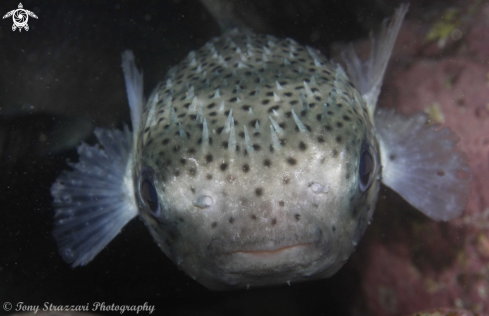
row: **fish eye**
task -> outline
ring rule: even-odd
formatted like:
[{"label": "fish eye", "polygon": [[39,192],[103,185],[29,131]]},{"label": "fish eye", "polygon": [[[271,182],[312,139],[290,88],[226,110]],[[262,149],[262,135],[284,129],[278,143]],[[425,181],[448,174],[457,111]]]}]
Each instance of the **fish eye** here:
[{"label": "fish eye", "polygon": [[158,199],[158,195],[152,179],[151,172],[148,168],[143,168],[143,169],[140,175],[140,180],[139,195],[144,205],[149,211],[153,216],[158,217],[160,214],[160,208]]},{"label": "fish eye", "polygon": [[375,153],[371,145],[368,142],[363,145],[360,155],[359,170],[359,182],[360,189],[363,193],[369,188],[373,181],[376,171],[377,166]]}]

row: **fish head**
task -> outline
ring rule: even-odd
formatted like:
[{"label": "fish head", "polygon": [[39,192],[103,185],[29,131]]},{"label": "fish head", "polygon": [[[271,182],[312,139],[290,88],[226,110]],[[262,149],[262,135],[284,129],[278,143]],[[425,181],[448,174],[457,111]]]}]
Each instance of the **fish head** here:
[{"label": "fish head", "polygon": [[[238,88],[231,85],[219,85],[219,94],[201,81],[191,88],[175,84],[165,99],[158,95],[165,88],[157,88],[151,97],[143,119],[150,125],[139,132],[134,177],[140,215],[161,248],[180,268],[208,288],[218,290],[268,285],[330,277],[345,263],[363,234],[374,210],[379,187],[378,147],[370,115],[362,98],[348,80],[339,65],[325,62],[315,71],[327,70],[328,74],[307,84],[300,74],[281,68],[277,57],[277,64],[269,63],[269,68],[260,75],[238,67],[220,75],[247,82]],[[279,70],[288,79],[279,83],[274,76]],[[230,105],[220,108],[216,93]],[[302,48],[305,66],[312,58]],[[198,102],[191,97],[198,93]]]},{"label": "fish head", "polygon": [[[195,279],[211,289],[223,289],[265,285],[321,278],[331,276],[346,262],[365,230],[374,210],[379,187],[378,145],[374,137],[367,138],[365,119],[360,115],[355,124],[361,125],[357,133],[345,122],[341,129],[329,127],[339,122],[332,118],[314,127],[314,121],[302,118],[313,130],[301,134],[283,123],[284,134],[279,148],[255,144],[253,152],[249,153],[241,147],[230,153],[228,144],[214,141],[204,150],[196,150],[191,141],[180,140],[166,151],[150,154],[138,170],[137,185],[141,216],[161,248],[177,265]],[[273,144],[269,132],[250,136],[252,140],[261,139],[260,144]],[[152,152],[150,147],[142,153]],[[171,134],[178,133],[176,126]]]}]

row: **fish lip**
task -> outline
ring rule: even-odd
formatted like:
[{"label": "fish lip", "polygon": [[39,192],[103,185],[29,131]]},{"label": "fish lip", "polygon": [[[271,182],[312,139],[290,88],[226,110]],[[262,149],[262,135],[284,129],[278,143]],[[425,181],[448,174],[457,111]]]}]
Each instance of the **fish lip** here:
[{"label": "fish lip", "polygon": [[227,255],[231,255],[240,253],[248,255],[261,256],[273,255],[277,255],[288,250],[291,250],[297,247],[310,247],[314,246],[314,242],[301,242],[299,243],[277,247],[267,248],[247,249],[248,250],[240,249],[229,252],[223,252],[220,254]]},{"label": "fish lip", "polygon": [[297,238],[293,240],[288,240],[279,239],[281,240],[271,239],[264,245],[257,245],[261,240],[248,241],[244,244],[237,242],[233,242],[234,245],[219,250],[221,243],[229,242],[229,239],[221,238],[212,239],[207,249],[215,256],[227,256],[239,254],[239,253],[253,255],[257,255],[278,254],[285,251],[299,248],[300,247],[307,247],[316,248],[320,247],[323,234],[321,229],[317,228],[314,233],[311,233],[302,238]]}]

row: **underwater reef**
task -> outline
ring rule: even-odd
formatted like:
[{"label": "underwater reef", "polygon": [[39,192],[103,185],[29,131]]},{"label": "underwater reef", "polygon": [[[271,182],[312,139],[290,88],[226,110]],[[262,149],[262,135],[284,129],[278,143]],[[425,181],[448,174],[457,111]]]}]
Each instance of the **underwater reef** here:
[{"label": "underwater reef", "polygon": [[[412,9],[402,27],[387,71],[379,102],[380,107],[390,107],[409,116],[422,110],[428,114],[430,124],[439,124],[439,128],[450,127],[459,137],[458,148],[466,154],[472,172],[471,193],[465,213],[459,218],[449,222],[434,222],[419,214],[392,191],[386,188],[381,191],[376,213],[353,265],[360,270],[363,298],[371,315],[406,315],[433,308],[449,308],[440,314],[469,315],[473,313],[489,314],[489,63],[489,3],[485,1],[457,1],[444,6],[433,6],[430,11]],[[358,51],[368,52],[369,42],[364,40],[354,44]],[[434,312],[415,315],[438,315]],[[342,49],[340,44],[334,51]]]}]

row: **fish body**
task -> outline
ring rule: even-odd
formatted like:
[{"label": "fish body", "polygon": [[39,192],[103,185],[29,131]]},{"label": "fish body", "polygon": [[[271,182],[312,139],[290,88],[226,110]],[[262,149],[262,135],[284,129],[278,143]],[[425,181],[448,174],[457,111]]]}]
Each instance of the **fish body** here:
[{"label": "fish body", "polygon": [[[79,147],[80,163],[74,165],[75,171],[62,174],[52,188],[56,212],[55,235],[62,257],[74,266],[86,264],[109,242],[130,219],[138,214],[164,253],[190,276],[210,289],[219,290],[279,284],[329,277],[345,263],[357,245],[373,215],[381,181],[397,190],[412,204],[435,219],[446,220],[462,213],[467,193],[466,181],[453,179],[444,185],[429,185],[434,194],[441,190],[460,190],[451,209],[429,195],[420,206],[420,193],[410,188],[415,180],[404,181],[403,177],[411,161],[404,153],[416,144],[416,135],[423,133],[437,135],[431,141],[446,141],[435,157],[454,151],[450,133],[442,135],[424,126],[422,119],[401,118],[388,111],[378,115],[399,123],[394,127],[386,123],[376,128],[375,106],[385,68],[407,7],[402,5],[389,25],[384,25],[372,57],[363,64],[351,50],[345,53],[348,72],[310,47],[305,47],[292,40],[234,30],[212,40],[171,69],[145,102],[142,93],[142,77],[135,66],[132,52],[123,53],[123,64],[134,132],[102,130],[95,131],[103,149],[83,145]],[[455,151],[452,160],[416,165],[416,172],[422,175],[427,167],[445,168],[445,175],[465,167],[463,157]],[[387,178],[382,178],[383,167],[388,166]],[[404,134],[394,132],[405,125]],[[397,145],[410,136],[412,141]],[[431,149],[430,142],[420,149]],[[424,161],[434,158],[431,152]]]},{"label": "fish body", "polygon": [[350,82],[341,67],[291,40],[240,32],[236,30],[213,40],[196,52],[190,54],[152,94],[142,118],[145,123],[138,134],[133,173],[135,186],[149,178],[159,198],[159,216],[143,205],[141,216],[163,251],[192,276],[206,284],[210,282],[244,285],[262,285],[275,282],[307,279],[319,272],[326,277],[336,272],[349,256],[362,235],[373,212],[380,183],[376,178],[381,169],[371,170],[363,184],[357,176],[362,155],[373,155],[379,148],[365,102]]}]

